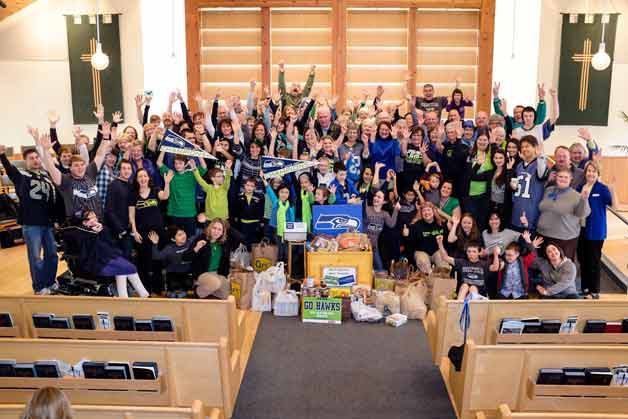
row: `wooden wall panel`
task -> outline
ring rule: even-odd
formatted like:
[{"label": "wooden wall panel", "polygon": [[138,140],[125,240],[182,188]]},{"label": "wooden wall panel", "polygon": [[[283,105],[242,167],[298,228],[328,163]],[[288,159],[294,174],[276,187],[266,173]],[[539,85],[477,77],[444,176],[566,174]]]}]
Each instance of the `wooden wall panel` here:
[{"label": "wooden wall panel", "polygon": [[[476,93],[486,96],[486,85],[490,96],[490,81],[479,87],[477,74],[483,74],[492,64],[487,51],[492,39],[495,0],[443,0],[439,1],[367,0],[314,0],[297,3],[291,0],[186,0],[186,16],[188,51],[188,89],[191,94],[202,86],[204,92],[220,87],[224,94],[247,94],[249,79],[254,78],[275,87],[277,80],[277,64],[282,57],[287,63],[287,81],[305,82],[310,64],[317,64],[317,77],[314,89],[326,94],[345,91],[348,97],[365,88],[373,93],[377,84],[383,83],[386,90],[384,101],[400,100],[404,79],[408,73],[416,78],[408,81],[408,88],[428,82],[436,83],[437,94],[449,95],[457,77],[462,81],[465,94],[475,99]],[[416,56],[407,51],[415,36],[417,47]],[[408,11],[414,12],[414,30],[408,27],[413,25]],[[336,10],[347,13],[338,19]],[[345,39],[337,39],[337,34],[343,35]],[[266,22],[263,10],[268,13]],[[232,65],[232,72],[225,66]],[[468,115],[475,113],[469,108]]]},{"label": "wooden wall panel", "polygon": [[492,82],[492,69],[493,55],[495,8],[495,0],[482,0],[480,19],[479,59],[479,63],[478,74],[481,74],[481,79],[479,80],[477,102],[477,108],[483,110],[490,112],[491,108]]}]

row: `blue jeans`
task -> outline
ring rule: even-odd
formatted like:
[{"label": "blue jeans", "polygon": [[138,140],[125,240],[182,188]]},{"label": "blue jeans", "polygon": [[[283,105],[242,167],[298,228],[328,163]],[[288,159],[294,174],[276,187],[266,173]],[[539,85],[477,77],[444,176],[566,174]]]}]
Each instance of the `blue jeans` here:
[{"label": "blue jeans", "polygon": [[373,268],[375,272],[380,272],[385,271],[382,259],[378,248],[373,251]]},{"label": "blue jeans", "polygon": [[56,245],[53,228],[49,226],[23,225],[22,229],[24,239],[26,243],[33,290],[36,292],[44,288],[49,287],[54,284],[56,276],[58,263],[58,258],[56,250]]}]

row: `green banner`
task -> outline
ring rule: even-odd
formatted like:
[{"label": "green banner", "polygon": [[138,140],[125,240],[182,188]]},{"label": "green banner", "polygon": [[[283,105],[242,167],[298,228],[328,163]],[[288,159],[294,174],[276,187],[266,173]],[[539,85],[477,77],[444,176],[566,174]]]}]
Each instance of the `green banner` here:
[{"label": "green banner", "polygon": [[103,104],[107,116],[116,111],[124,112],[122,87],[119,28],[119,15],[111,15],[111,23],[105,23],[102,15],[98,16],[100,24],[100,36],[103,52],[109,56],[109,65],[106,69],[99,71],[92,68],[90,60],[96,49],[97,34],[95,20],[91,24],[88,15],[74,16],[66,16],[66,23],[68,39],[68,49],[72,96],[74,124],[95,124],[96,122],[93,112],[98,104]]},{"label": "green banner", "polygon": [[608,122],[609,103],[616,32],[618,14],[610,14],[604,30],[604,40],[606,44],[606,51],[612,59],[611,64],[607,69],[600,71],[594,69],[591,64],[591,58],[598,51],[602,36],[602,14],[593,14],[593,20],[589,23],[584,14],[572,15],[563,13],[562,28],[559,85],[558,89],[560,108],[560,116],[557,122],[560,125],[590,125],[607,126]]},{"label": "green banner", "polygon": [[303,297],[302,322],[336,324],[341,324],[342,314],[342,299],[333,298]]}]

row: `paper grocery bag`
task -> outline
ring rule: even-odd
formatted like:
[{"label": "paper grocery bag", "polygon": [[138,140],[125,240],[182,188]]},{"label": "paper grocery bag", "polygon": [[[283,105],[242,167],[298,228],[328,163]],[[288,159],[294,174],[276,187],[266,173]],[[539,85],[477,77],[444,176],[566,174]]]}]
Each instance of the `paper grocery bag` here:
[{"label": "paper grocery bag", "polygon": [[255,277],[253,271],[235,269],[230,272],[229,278],[231,283],[231,295],[233,295],[235,299],[237,308],[243,310],[249,310],[251,307],[253,291],[255,284]]},{"label": "paper grocery bag", "polygon": [[272,245],[267,241],[264,240],[258,244],[252,245],[252,249],[251,256],[253,269],[258,273],[264,271],[272,266],[276,264],[278,256],[278,249],[276,245]]}]

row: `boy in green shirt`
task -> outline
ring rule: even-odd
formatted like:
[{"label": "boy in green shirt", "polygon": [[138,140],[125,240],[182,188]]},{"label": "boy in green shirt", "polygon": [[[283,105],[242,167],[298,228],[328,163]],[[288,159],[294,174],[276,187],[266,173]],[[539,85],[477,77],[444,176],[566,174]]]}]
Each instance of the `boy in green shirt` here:
[{"label": "boy in green shirt", "polygon": [[210,178],[212,184],[208,184],[202,177],[198,169],[194,170],[194,177],[206,194],[205,207],[205,212],[206,218],[210,221],[219,218],[225,221],[229,220],[229,214],[228,193],[231,182],[233,160],[225,160],[226,169],[224,173],[221,169],[215,168],[210,171]]},{"label": "boy in green shirt", "polygon": [[[176,155],[174,158],[174,176],[170,184],[170,195],[168,200],[167,213],[169,224],[177,225],[183,228],[188,236],[191,237],[195,234],[196,222],[196,182],[194,173],[196,170],[196,165],[194,160],[182,155]],[[162,176],[166,174],[170,169],[163,164],[165,152],[162,151],[157,160],[157,165]],[[201,166],[198,170],[201,176],[207,172],[204,160],[200,158]],[[191,170],[185,170],[188,164]]]}]

